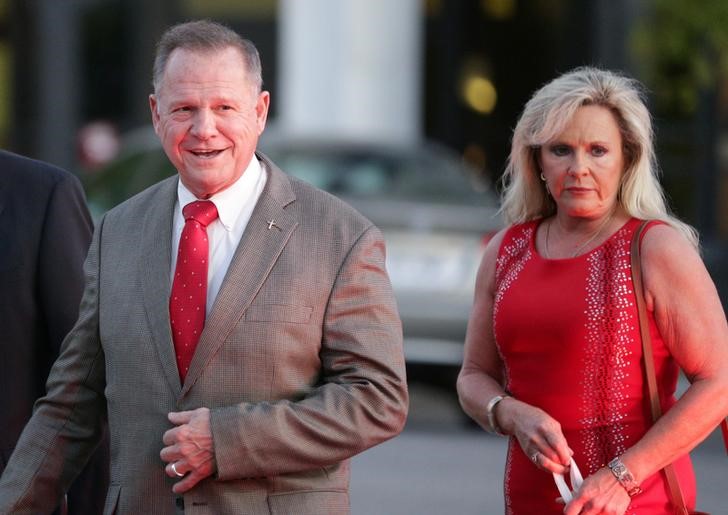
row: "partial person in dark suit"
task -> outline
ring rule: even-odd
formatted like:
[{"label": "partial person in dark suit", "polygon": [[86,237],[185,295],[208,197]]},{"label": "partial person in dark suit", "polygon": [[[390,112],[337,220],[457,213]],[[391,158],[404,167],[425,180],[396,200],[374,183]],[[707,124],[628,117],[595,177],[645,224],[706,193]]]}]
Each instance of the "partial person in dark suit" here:
[{"label": "partial person in dark suit", "polygon": [[87,457],[98,435],[99,416],[108,413],[112,463],[105,513],[171,515],[181,512],[198,515],[340,515],[349,513],[349,458],[401,432],[406,417],[407,399],[401,325],[386,268],[383,236],[373,224],[337,198],[286,175],[255,147],[267,119],[270,94],[262,90],[260,63],[256,47],[226,27],[206,21],[181,24],[168,30],[160,41],[154,68],[154,92],[149,99],[154,128],[179,175],[166,179],[108,212],[97,226],[85,266],[86,282],[79,318],[51,372],[48,392],[28,424],[0,482],[0,513],[46,514]]},{"label": "partial person in dark suit", "polygon": [[[0,401],[0,472],[2,472],[24,426],[30,418],[34,402],[45,393],[45,382],[52,364],[58,355],[63,339],[76,321],[83,287],[82,266],[91,240],[92,224],[80,183],[72,174],[51,165],[0,150],[0,281]],[[107,484],[108,470],[107,454],[101,449],[98,456],[78,479],[69,493],[69,514],[82,515],[101,513]]]}]

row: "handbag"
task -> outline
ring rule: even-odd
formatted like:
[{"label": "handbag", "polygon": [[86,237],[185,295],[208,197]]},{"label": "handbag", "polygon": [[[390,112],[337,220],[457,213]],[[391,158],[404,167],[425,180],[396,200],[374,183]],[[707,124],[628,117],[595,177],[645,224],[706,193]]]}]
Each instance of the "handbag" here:
[{"label": "handbag", "polygon": [[[640,244],[641,236],[650,221],[643,221],[635,232],[631,244],[631,270],[638,313],[639,325],[642,343],[644,368],[648,389],[653,423],[657,421],[662,414],[659,398],[653,356],[651,339],[643,290],[640,254]],[[672,464],[669,464],[662,469],[667,481],[671,499],[676,515],[710,515],[706,512],[692,511],[687,508],[677,475]],[[728,451],[728,419],[724,419],[721,424],[727,453]]]}]

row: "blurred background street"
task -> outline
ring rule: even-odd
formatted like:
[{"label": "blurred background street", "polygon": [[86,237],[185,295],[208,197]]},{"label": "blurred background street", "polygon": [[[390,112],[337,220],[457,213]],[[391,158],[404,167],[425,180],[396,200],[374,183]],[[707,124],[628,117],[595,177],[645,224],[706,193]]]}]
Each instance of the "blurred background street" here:
[{"label": "blurred background street", "polygon": [[[581,65],[596,65],[624,71],[644,82],[657,133],[657,151],[664,186],[675,214],[700,230],[706,263],[725,303],[728,297],[728,97],[728,2],[669,0],[225,0],[0,0],[0,146],[71,170],[82,178],[95,216],[172,172],[151,133],[148,99],[154,42],[168,25],[195,17],[222,21],[256,43],[262,57],[264,87],[272,93],[269,126],[264,134],[265,148],[286,163],[286,169],[361,206],[357,194],[376,196],[389,191],[395,200],[414,200],[417,209],[399,206],[418,220],[406,230],[454,235],[456,226],[434,227],[443,210],[419,207],[440,203],[453,211],[458,204],[489,210],[449,219],[474,221],[455,246],[464,252],[426,256],[430,263],[448,261],[425,269],[447,288],[451,309],[433,322],[430,309],[417,321],[402,298],[422,298],[433,291],[397,292],[405,313],[409,358],[424,362],[457,362],[463,331],[460,326],[471,292],[470,269],[479,256],[478,241],[486,239],[501,222],[491,213],[516,119],[531,93],[554,76]],[[403,189],[413,184],[411,170],[422,170],[421,186],[443,173],[481,193],[479,201],[469,194],[449,195],[463,189],[444,187],[439,201]],[[349,183],[327,182],[312,167],[311,148],[318,149],[317,166],[352,161],[338,170],[367,172]],[[389,264],[398,271],[393,278],[411,284],[415,264],[404,254]],[[371,217],[387,212],[365,200],[364,214]],[[458,276],[450,271],[468,249],[469,255]],[[386,175],[402,172],[407,181],[384,180]],[[459,180],[451,171],[455,162],[466,171]],[[376,221],[395,230],[391,220]],[[440,239],[430,237],[420,248]]]},{"label": "blurred background street", "polygon": [[[383,229],[388,249],[388,267],[403,320],[406,360],[413,370],[411,417],[403,435],[354,459],[351,496],[355,515],[502,514],[502,474],[506,443],[467,424],[454,396],[454,374],[460,362],[476,271],[485,243],[503,223],[497,214],[499,181],[509,150],[511,132],[527,98],[546,81],[579,65],[596,65],[626,72],[645,83],[648,103],[655,120],[657,155],[670,205],[678,216],[699,229],[705,261],[726,307],[728,295],[728,0],[337,0],[0,0],[0,147],[68,168],[82,179],[94,217],[173,172],[151,128],[148,99],[155,41],[168,25],[194,18],[208,18],[225,23],[256,43],[262,56],[264,88],[271,92],[271,112],[260,146],[286,171],[344,198]],[[728,515],[728,461],[716,435],[694,453],[699,482],[700,508],[716,515]]]},{"label": "blurred background street", "polygon": [[[209,18],[224,22],[256,43],[262,56],[264,88],[271,92],[271,111],[262,146],[285,164],[285,170],[345,198],[384,226],[390,246],[408,247],[411,240],[399,238],[396,216],[365,199],[388,193],[399,204],[407,233],[428,236],[415,242],[418,248],[449,245],[449,237],[466,235],[455,243],[456,253],[427,254],[418,264],[402,253],[390,262],[394,280],[411,287],[418,270],[441,282],[422,291],[397,292],[405,317],[409,357],[420,362],[457,362],[472,285],[472,265],[479,257],[478,243],[486,240],[501,221],[492,215],[514,124],[527,98],[546,81],[579,65],[596,65],[624,71],[644,82],[656,129],[658,158],[670,204],[678,216],[699,229],[706,263],[725,303],[728,296],[728,109],[728,2],[669,0],[213,0],[0,0],[0,146],[71,170],[82,178],[95,216],[172,172],[150,131],[148,99],[154,43],[170,24],[192,18]],[[434,291],[446,293],[443,311],[425,305],[418,319],[411,306]],[[352,181],[331,181],[322,176],[323,166],[334,166]],[[479,197],[464,193],[461,185],[469,183]],[[482,210],[456,213],[459,205]],[[430,184],[440,174],[453,180]],[[467,231],[456,230],[467,219]]]},{"label": "blurred background street", "polygon": [[[352,515],[499,515],[504,513],[502,487],[507,440],[488,434],[472,425],[467,425],[452,392],[417,382],[411,386],[412,400],[409,419],[405,430],[401,435],[354,458],[352,468],[351,493]],[[698,484],[698,508],[714,515],[728,515],[728,503],[726,492],[728,481],[727,457],[718,430],[692,453]]]},{"label": "blurred background street", "polygon": [[[270,126],[264,135],[269,140],[275,131],[279,153],[286,153],[302,139],[333,151],[352,143],[378,154],[382,145],[404,156],[434,145],[445,148],[477,177],[478,187],[496,189],[507,156],[512,128],[526,100],[538,87],[559,74],[580,65],[596,65],[624,71],[643,82],[656,127],[658,159],[672,209],[701,232],[705,259],[726,303],[728,291],[728,139],[728,2],[716,0],[423,0],[127,0],[0,0],[0,147],[41,159],[71,170],[83,179],[96,215],[172,171],[153,159],[127,159],[148,147],[149,139],[137,136],[150,125],[148,98],[154,42],[168,25],[192,18],[209,18],[224,22],[255,42],[262,56],[264,87],[271,92]],[[483,236],[492,228],[493,220],[480,220]]]}]

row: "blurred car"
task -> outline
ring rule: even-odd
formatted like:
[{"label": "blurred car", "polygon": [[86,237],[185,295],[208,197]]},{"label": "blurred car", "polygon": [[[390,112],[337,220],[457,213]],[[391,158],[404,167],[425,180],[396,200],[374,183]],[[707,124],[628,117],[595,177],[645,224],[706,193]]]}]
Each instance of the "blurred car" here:
[{"label": "blurred car", "polygon": [[392,146],[353,142],[288,141],[264,144],[264,151],[286,172],[333,194],[347,202],[368,218],[384,232],[387,248],[387,266],[403,323],[406,361],[411,364],[460,366],[467,322],[471,307],[476,275],[486,242],[503,225],[498,213],[498,200],[487,184],[456,155],[444,147],[430,143],[415,147]]},{"label": "blurred car", "polygon": [[[262,140],[260,147],[283,171],[342,198],[383,230],[387,247],[387,267],[393,286],[403,324],[406,361],[410,364],[436,365],[454,368],[461,364],[467,320],[471,309],[476,274],[486,242],[502,226],[497,197],[484,180],[466,166],[458,156],[444,147],[431,143],[411,147],[355,142],[294,140],[276,137]],[[127,148],[116,161],[87,182],[87,192],[93,212],[99,213],[174,172],[159,146],[148,134],[131,146],[137,151]]]}]

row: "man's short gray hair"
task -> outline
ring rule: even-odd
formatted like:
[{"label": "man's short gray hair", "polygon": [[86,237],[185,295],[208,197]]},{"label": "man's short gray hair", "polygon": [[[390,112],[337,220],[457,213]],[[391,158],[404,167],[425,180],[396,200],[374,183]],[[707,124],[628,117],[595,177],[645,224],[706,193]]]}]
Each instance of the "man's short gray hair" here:
[{"label": "man's short gray hair", "polygon": [[218,51],[231,47],[236,48],[241,52],[251,84],[260,92],[262,88],[262,68],[258,50],[252,42],[243,38],[233,30],[219,23],[207,20],[198,20],[174,25],[164,33],[157,44],[155,60],[154,60],[152,81],[155,93],[159,90],[170,55],[176,49],[207,52]]}]

